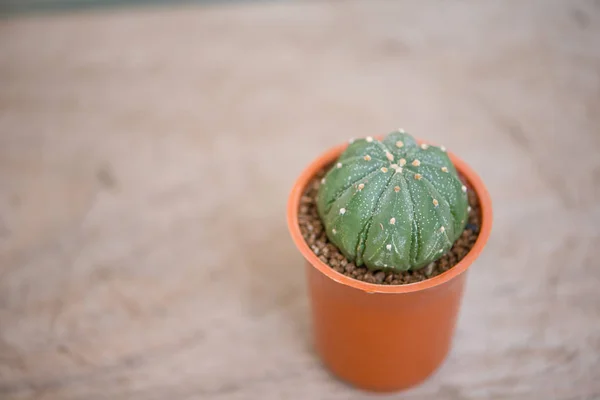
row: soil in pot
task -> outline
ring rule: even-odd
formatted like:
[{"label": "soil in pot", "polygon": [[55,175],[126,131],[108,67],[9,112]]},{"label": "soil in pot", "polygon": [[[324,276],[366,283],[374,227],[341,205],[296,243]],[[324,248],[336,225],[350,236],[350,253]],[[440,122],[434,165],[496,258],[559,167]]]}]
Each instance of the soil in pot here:
[{"label": "soil in pot", "polygon": [[480,208],[477,196],[465,180],[464,184],[468,187],[468,199],[470,207],[469,218],[467,225],[461,236],[455,243],[451,249],[439,259],[425,267],[416,271],[393,272],[385,271],[371,271],[364,267],[358,267],[352,262],[346,259],[336,246],[329,242],[317,211],[316,200],[322,177],[328,172],[329,166],[318,172],[307,186],[301,200],[298,218],[301,232],[305,240],[311,249],[319,258],[323,262],[338,272],[355,279],[370,283],[388,285],[399,285],[419,282],[443,273],[459,263],[468,253],[476,242],[481,224],[481,217]]}]

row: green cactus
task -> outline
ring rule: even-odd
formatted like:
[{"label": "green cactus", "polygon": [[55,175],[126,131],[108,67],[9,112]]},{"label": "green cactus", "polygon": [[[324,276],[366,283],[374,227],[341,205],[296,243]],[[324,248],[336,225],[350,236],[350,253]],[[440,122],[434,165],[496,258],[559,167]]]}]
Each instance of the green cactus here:
[{"label": "green cactus", "polygon": [[402,271],[419,269],[442,256],[463,232],[468,215],[467,189],[461,181],[444,148],[417,143],[413,137],[400,130],[389,134],[382,142],[369,137],[352,141],[323,179],[317,198],[318,211],[329,239],[349,259],[372,270],[389,270]]}]

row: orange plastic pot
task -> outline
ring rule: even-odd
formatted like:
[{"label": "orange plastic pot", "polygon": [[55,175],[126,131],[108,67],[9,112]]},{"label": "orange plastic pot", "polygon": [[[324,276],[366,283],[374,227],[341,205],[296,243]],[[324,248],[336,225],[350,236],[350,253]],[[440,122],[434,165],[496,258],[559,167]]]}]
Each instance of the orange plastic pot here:
[{"label": "orange plastic pot", "polygon": [[302,237],[298,223],[298,214],[300,199],[307,185],[318,171],[337,159],[347,145],[340,145],[327,151],[311,163],[302,173],[295,183],[288,202],[287,219],[292,238],[306,260],[306,270],[311,307],[316,348],[323,361],[336,376],[362,389],[381,392],[398,391],[422,382],[438,368],[449,352],[465,284],[467,270],[483,250],[491,231],[492,221],[492,208],[490,196],[479,176],[464,162],[450,152],[449,155],[456,168],[468,181],[477,194],[481,205],[482,223],[477,241],[469,253],[453,268],[433,278],[417,283],[395,286],[372,284],[353,279],[337,272],[320,260],[312,251]]}]

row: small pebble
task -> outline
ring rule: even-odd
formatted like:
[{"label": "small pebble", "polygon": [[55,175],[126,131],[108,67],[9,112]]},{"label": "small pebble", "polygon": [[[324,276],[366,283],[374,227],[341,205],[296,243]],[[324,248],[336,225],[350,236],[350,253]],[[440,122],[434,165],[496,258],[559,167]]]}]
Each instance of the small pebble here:
[{"label": "small pebble", "polygon": [[477,225],[470,223],[468,223],[465,228],[469,230],[470,230],[475,233],[479,233],[479,227]]}]

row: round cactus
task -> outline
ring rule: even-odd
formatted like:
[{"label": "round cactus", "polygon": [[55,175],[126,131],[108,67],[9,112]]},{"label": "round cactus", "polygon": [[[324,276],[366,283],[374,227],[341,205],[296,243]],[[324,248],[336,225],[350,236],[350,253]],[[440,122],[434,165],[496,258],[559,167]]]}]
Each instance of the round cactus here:
[{"label": "round cactus", "polygon": [[328,237],[348,259],[374,270],[390,270],[401,271],[419,269],[442,256],[463,232],[468,214],[467,188],[462,183],[444,148],[423,144],[419,145],[412,136],[401,130],[389,134],[382,142],[369,137],[352,141],[323,179],[317,198],[317,207]]}]

